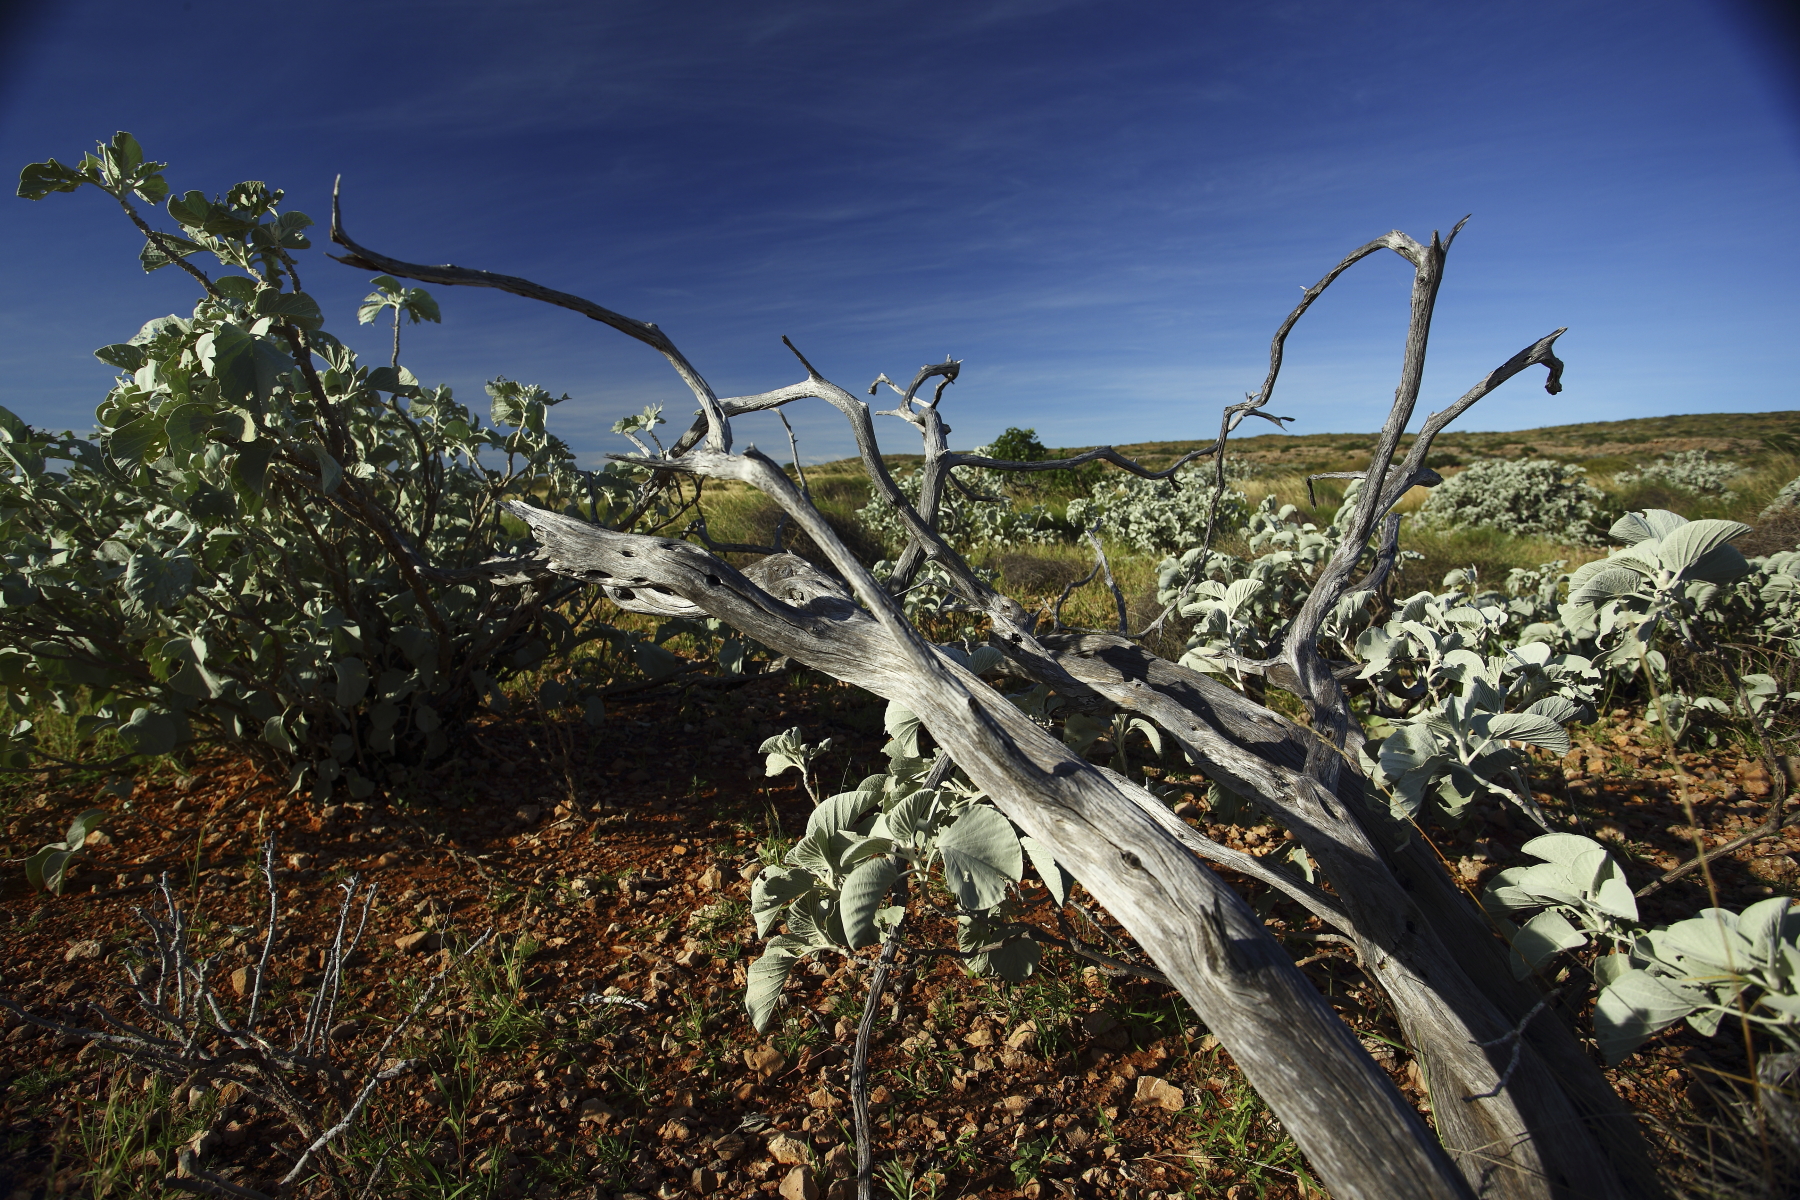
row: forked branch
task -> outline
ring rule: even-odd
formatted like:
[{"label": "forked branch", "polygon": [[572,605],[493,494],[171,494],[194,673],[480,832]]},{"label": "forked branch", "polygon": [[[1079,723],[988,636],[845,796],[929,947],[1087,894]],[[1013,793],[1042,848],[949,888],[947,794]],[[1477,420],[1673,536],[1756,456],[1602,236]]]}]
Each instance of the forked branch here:
[{"label": "forked branch", "polygon": [[[1470,1182],[1509,1200],[1564,1194],[1614,1198],[1645,1193],[1631,1138],[1594,1122],[1612,1119],[1605,1085],[1559,1026],[1518,1020],[1532,1008],[1490,977],[1484,949],[1469,946],[1469,914],[1437,912],[1442,880],[1423,877],[1365,798],[1345,753],[1349,709],[1316,636],[1381,527],[1375,566],[1357,586],[1378,590],[1394,568],[1399,521],[1389,513],[1412,483],[1435,481],[1422,462],[1436,431],[1506,378],[1536,361],[1560,371],[1547,338],[1498,369],[1444,414],[1434,414],[1404,463],[1393,461],[1416,400],[1448,238],[1422,244],[1395,232],[1360,248],[1311,289],[1274,337],[1264,388],[1224,411],[1214,453],[1216,500],[1225,478],[1217,451],[1246,415],[1264,417],[1292,325],[1344,269],[1384,248],[1414,265],[1413,308],[1398,390],[1345,535],[1272,666],[1309,704],[1309,730],[1116,637],[1039,636],[1021,606],[984,584],[935,530],[936,508],[956,466],[1050,471],[1102,460],[1132,471],[1136,465],[1106,448],[1052,463],[1018,464],[951,453],[938,406],[960,367],[953,359],[923,368],[892,412],[919,429],[927,447],[923,494],[916,508],[899,492],[880,454],[868,404],[821,377],[796,349],[808,379],[773,392],[721,401],[702,394],[705,436],[697,425],[664,456],[632,460],[655,471],[743,481],[768,495],[826,556],[836,577],[790,555],[774,554],[740,572],[694,544],[608,530],[544,509],[513,505],[543,545],[550,570],[591,584],[634,612],[719,618],[782,654],[907,707],[1012,823],[1047,848],[1131,934],[1225,1044],[1337,1196],[1470,1196]],[[1138,711],[1171,733],[1210,776],[1257,798],[1293,832],[1331,883],[1329,892],[1204,838],[1140,786],[1088,763],[911,627],[896,598],[924,560],[940,562],[964,600],[991,619],[991,639],[1019,674],[1049,686],[1070,705]],[[1470,1102],[1436,1107],[1445,1141],[1465,1163],[1460,1173],[1257,918],[1202,859],[1240,870],[1277,887],[1351,939],[1369,974],[1386,990],[1435,1090]],[[728,418],[813,396],[845,414],[876,494],[895,505],[910,542],[890,586],[879,585],[783,469],[753,449],[732,454]],[[497,287],[576,310],[657,347],[682,372],[686,361],[659,330],[515,277],[399,263],[349,244],[335,218],[333,235],[360,263],[436,283]],[[930,378],[941,380],[928,401],[918,397]]]}]

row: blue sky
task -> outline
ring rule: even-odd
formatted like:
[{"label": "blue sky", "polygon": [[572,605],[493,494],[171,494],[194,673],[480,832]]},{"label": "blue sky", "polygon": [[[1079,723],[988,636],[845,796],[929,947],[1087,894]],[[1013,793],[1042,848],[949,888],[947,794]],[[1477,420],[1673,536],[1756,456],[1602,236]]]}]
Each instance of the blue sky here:
[{"label": "blue sky", "polygon": [[[779,337],[788,334],[830,378],[853,390],[953,353],[966,367],[946,400],[955,444],[970,446],[1015,423],[1060,446],[1208,436],[1220,407],[1260,384],[1270,334],[1306,286],[1354,246],[1394,227],[1421,237],[1475,214],[1450,257],[1424,396],[1433,408],[1537,337],[1566,324],[1567,390],[1553,399],[1521,379],[1477,407],[1463,427],[1489,430],[1672,413],[1798,409],[1800,136],[1793,103],[1738,8],[1683,0],[1202,4],[972,0],[951,3],[317,3],[305,6],[66,1],[0,27],[0,165],[76,157],[117,128],[133,131],[180,191],[264,178],[323,224],[333,175],[343,173],[347,226],[363,243],[397,257],[521,274],[663,325],[722,395],[762,390],[800,378]],[[101,194],[0,201],[0,401],[33,423],[86,429],[110,375],[89,353],[194,300],[190,281],[137,268],[138,237]],[[445,324],[407,329],[404,359],[420,377],[480,402],[482,381],[500,374],[572,393],[553,424],[587,459],[624,444],[606,431],[615,418],[657,400],[683,425],[692,404],[653,352],[581,317],[484,290],[438,289]],[[1388,254],[1347,275],[1300,325],[1272,411],[1296,417],[1295,432],[1372,430],[1391,399],[1406,311],[1407,268]],[[314,254],[305,278],[338,334],[385,362],[384,335],[353,325],[369,276]],[[818,403],[794,413],[808,460],[848,453],[842,421]],[[739,439],[786,445],[770,418],[743,421]],[[900,423],[887,423],[887,448],[912,450]]]}]

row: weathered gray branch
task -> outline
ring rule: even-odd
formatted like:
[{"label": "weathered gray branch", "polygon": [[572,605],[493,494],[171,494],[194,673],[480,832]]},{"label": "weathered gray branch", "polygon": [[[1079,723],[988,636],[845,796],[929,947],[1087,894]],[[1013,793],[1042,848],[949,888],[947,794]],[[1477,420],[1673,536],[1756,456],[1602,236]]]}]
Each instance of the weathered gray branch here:
[{"label": "weathered gray branch", "polygon": [[[1244,795],[1254,796],[1289,828],[1336,888],[1343,912],[1331,916],[1296,895],[1308,908],[1354,938],[1365,966],[1393,1001],[1409,1044],[1419,1053],[1435,1093],[1480,1099],[1437,1114],[1440,1135],[1455,1152],[1480,1155],[1515,1184],[1496,1179],[1497,1194],[1513,1194],[1519,1181],[1560,1173],[1583,1196],[1619,1195],[1609,1165],[1594,1152],[1579,1115],[1535,1054],[1506,1068],[1481,1049],[1502,1037],[1515,1022],[1465,975],[1429,920],[1384,860],[1377,839],[1405,835],[1389,821],[1378,827],[1305,771],[1306,745],[1318,737],[1293,733],[1284,723],[1218,682],[1154,656],[1124,639],[1090,635],[1046,639],[1069,669],[1112,702],[1153,720],[1179,742],[1206,774]],[[1268,744],[1299,750],[1290,766],[1270,759]]]},{"label": "weathered gray branch", "polygon": [[[835,579],[790,556],[757,564],[770,591],[696,547],[610,531],[542,510],[515,505],[513,513],[528,522],[559,570],[576,578],[629,581],[638,591],[654,580],[660,588],[802,662],[900,703],[919,716],[937,740],[1014,823],[1046,845],[1127,928],[1223,1041],[1338,1196],[1466,1196],[1464,1183],[1376,1067],[1235,893],[1194,857],[1180,839],[1096,768],[1077,757],[998,694],[916,637],[882,590],[814,514],[809,531],[856,587],[865,612]],[[787,505],[785,475],[746,456],[716,456],[709,468],[748,477]]]},{"label": "weathered gray branch", "polygon": [[[1396,396],[1340,543],[1265,674],[1305,699],[1313,728],[1304,730],[1217,683],[1159,660],[1120,638],[1041,637],[1020,605],[984,584],[933,528],[953,466],[1050,471],[1102,460],[1155,477],[1108,448],[1045,464],[1016,464],[950,453],[938,404],[961,367],[954,359],[921,369],[894,411],[925,439],[924,489],[918,506],[908,505],[881,458],[868,405],[821,377],[797,350],[807,381],[760,395],[718,401],[660,330],[516,277],[399,263],[350,244],[334,217],[333,235],[360,263],[419,280],[499,288],[580,311],[662,351],[701,400],[702,418],[665,456],[636,461],[664,478],[678,472],[743,481],[769,495],[825,554],[844,582],[791,555],[773,555],[740,572],[690,543],[608,531],[556,513],[514,505],[543,544],[551,570],[591,583],[634,612],[719,618],[784,654],[906,706],[1012,822],[1049,848],[1119,920],[1219,1036],[1337,1196],[1376,1196],[1623,1197],[1658,1193],[1635,1125],[1575,1042],[1557,1022],[1524,1020],[1541,998],[1509,976],[1503,954],[1443,870],[1365,797],[1339,674],[1316,640],[1385,517],[1374,567],[1356,588],[1380,589],[1394,566],[1398,521],[1389,514],[1410,485],[1437,482],[1423,462],[1433,438],[1453,418],[1525,366],[1546,364],[1557,389],[1554,334],[1515,356],[1424,427],[1403,463],[1393,459],[1418,397],[1433,309],[1451,236],[1422,244],[1396,231],[1361,247],[1313,286],[1275,334],[1263,389],[1223,412],[1215,453],[1215,502],[1225,480],[1221,452],[1230,432],[1269,403],[1292,326],[1345,269],[1385,248],[1414,265],[1412,312]],[[1201,837],[1145,790],[1084,761],[912,629],[895,600],[926,560],[941,564],[964,603],[991,619],[991,639],[1017,671],[1091,712],[1117,705],[1156,720],[1214,777],[1262,802],[1286,824],[1331,882],[1329,893]],[[1242,870],[1282,890],[1352,939],[1367,972],[1385,988],[1425,1066],[1449,1159],[1253,915],[1201,858]],[[876,493],[895,506],[910,538],[893,581],[881,588],[780,468],[753,449],[731,454],[730,415],[820,397],[846,415]],[[917,397],[929,378],[941,380],[929,401]]]},{"label": "weathered gray branch", "polygon": [[659,351],[695,395],[708,421],[710,445],[723,452],[730,449],[730,433],[724,412],[710,386],[655,323],[645,322],[619,314],[578,296],[551,289],[522,278],[448,265],[413,264],[388,257],[356,244],[342,228],[340,202],[341,176],[333,188],[331,240],[349,250],[348,254],[330,256],[349,265],[433,284],[493,288],[581,313]]}]

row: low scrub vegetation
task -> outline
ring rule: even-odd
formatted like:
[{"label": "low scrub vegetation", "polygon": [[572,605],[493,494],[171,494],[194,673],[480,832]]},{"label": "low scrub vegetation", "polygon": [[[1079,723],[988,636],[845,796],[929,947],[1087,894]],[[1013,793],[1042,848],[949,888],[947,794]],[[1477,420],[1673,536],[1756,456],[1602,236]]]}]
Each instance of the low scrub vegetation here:
[{"label": "low scrub vegetation", "polygon": [[[332,232],[374,286],[357,319],[393,322],[389,364],[361,365],[299,283],[308,221],[262,183],[176,195],[128,134],[77,163],[27,166],[19,194],[101,191],[145,234],[144,269],[186,271],[201,298],[97,354],[119,371],[90,436],[36,430],[0,409],[0,681],[12,710],[0,800],[19,869],[5,891],[4,1188],[59,1195],[743,1196],[1278,1196],[1465,1195],[1474,1176],[1512,1197],[1654,1194],[1777,1197],[1800,1166],[1800,759],[1800,528],[1792,413],[1736,419],[1728,436],[1693,417],[1495,434],[1410,433],[1404,395],[1382,435],[1323,434],[1063,452],[1020,427],[965,455],[949,450],[938,408],[962,364],[932,364],[896,393],[925,454],[806,467],[730,450],[729,418],[767,401],[714,398],[662,331],[561,293],[555,299],[657,349],[690,379],[702,416],[666,439],[658,408],[618,423],[637,453],[588,472],[548,429],[557,396],[496,376],[484,418],[400,366],[403,327],[455,318],[415,281],[544,294],[527,281],[393,261]],[[1393,249],[1434,286],[1451,239],[1388,235],[1345,261]],[[1488,378],[1562,370],[1551,333]],[[867,407],[801,361],[804,392],[867,421]],[[1276,374],[1224,426],[1268,401]],[[1529,1131],[1562,1120],[1567,1145]]]}]

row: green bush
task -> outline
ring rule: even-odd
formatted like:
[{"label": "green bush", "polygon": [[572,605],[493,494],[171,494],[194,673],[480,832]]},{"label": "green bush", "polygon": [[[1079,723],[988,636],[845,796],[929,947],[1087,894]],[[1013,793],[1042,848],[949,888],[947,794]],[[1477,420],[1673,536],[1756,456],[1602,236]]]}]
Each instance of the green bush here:
[{"label": "green bush", "polygon": [[[1087,497],[1071,501],[1066,512],[1067,524],[1077,529],[1091,528],[1097,521],[1101,531],[1140,552],[1150,554],[1178,552],[1200,545],[1205,539],[1216,484],[1214,468],[1204,463],[1187,468],[1168,479],[1150,479],[1129,475],[1113,474],[1093,485]],[[1227,489],[1219,498],[1216,527],[1219,532],[1234,530],[1242,525],[1249,511],[1248,499],[1240,492]],[[1227,480],[1248,478],[1247,469],[1235,460],[1227,463]]]},{"label": "green bush", "polygon": [[1030,462],[1043,461],[1049,458],[1049,452],[1037,437],[1035,429],[1008,427],[986,449],[987,456],[1000,460]]},{"label": "green bush", "polygon": [[[170,197],[160,163],[146,161],[134,138],[123,132],[72,168],[53,160],[24,168],[18,193],[29,200],[92,186],[112,197],[147,238],[140,258],[147,272],[178,264],[203,292],[189,316],[164,316],[95,355],[120,371],[89,438],[34,429],[0,409],[0,534],[6,553],[0,585],[0,687],[21,716],[45,707],[78,714],[83,738],[114,728],[129,752],[153,756],[207,738],[252,746],[328,796],[339,785],[359,797],[373,792],[387,764],[430,758],[447,748],[447,728],[470,715],[504,680],[583,640],[560,606],[577,590],[508,582],[495,557],[523,553],[531,542],[501,519],[500,501],[519,498],[614,522],[629,508],[634,489],[625,473],[584,473],[544,421],[560,398],[505,378],[491,382],[488,425],[443,387],[424,387],[398,364],[368,368],[325,330],[319,306],[302,288],[294,256],[308,248],[306,215],[278,210],[283,193],[249,181],[212,200],[196,190]],[[11,765],[24,765],[33,747],[27,719],[0,746]],[[164,200],[177,232],[154,232],[132,203]],[[210,276],[188,261],[204,252],[223,268]],[[402,297],[411,312],[436,309],[423,294]]]},{"label": "green bush", "polygon": [[1598,514],[1597,504],[1604,499],[1603,493],[1588,482],[1584,467],[1543,459],[1507,460],[1481,460],[1434,488],[1419,517],[1423,524],[1443,528],[1485,526],[1515,535],[1548,537],[1589,544],[1597,540],[1590,526]]},{"label": "green bush", "polygon": [[1775,496],[1762,512],[1761,516],[1766,519],[1785,510],[1800,508],[1800,476],[1782,486]]},{"label": "green bush", "polygon": [[[940,502],[936,527],[945,540],[962,552],[984,545],[1047,544],[1067,538],[1067,531],[1041,503],[1017,510],[1007,492],[1012,481],[1005,472],[989,469],[958,467],[956,477],[969,491],[947,483]],[[876,492],[856,516],[874,537],[895,554],[905,546],[908,534],[897,510]],[[896,486],[915,508],[920,502],[923,486],[922,469],[896,474]],[[978,447],[975,453],[993,457],[989,447]]]},{"label": "green bush", "polygon": [[1705,448],[1661,455],[1654,464],[1639,464],[1638,470],[1619,473],[1613,477],[1613,485],[1621,486],[1644,481],[1660,482],[1684,491],[1700,494],[1717,495],[1728,501],[1736,496],[1727,485],[1743,471],[1736,463],[1713,461]]}]

